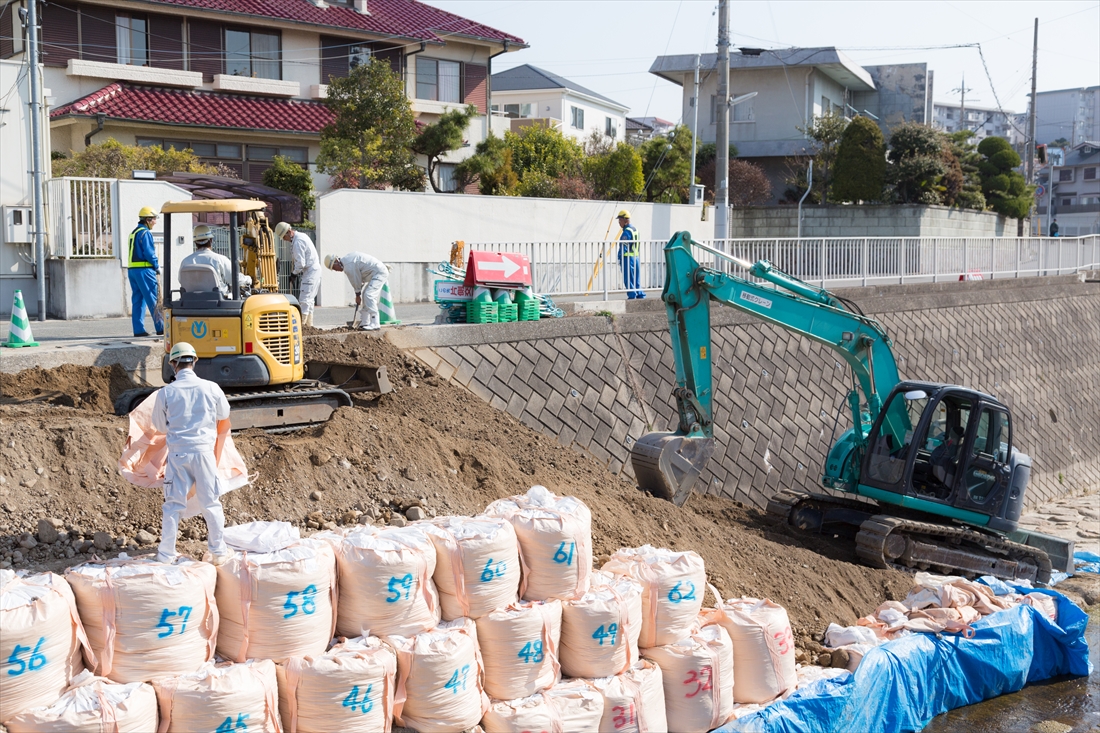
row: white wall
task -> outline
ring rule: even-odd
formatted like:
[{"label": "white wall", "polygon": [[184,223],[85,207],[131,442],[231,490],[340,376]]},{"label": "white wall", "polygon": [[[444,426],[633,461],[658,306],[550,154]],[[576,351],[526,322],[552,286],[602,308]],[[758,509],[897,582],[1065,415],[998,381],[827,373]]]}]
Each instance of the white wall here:
[{"label": "white wall", "polygon": [[[616,227],[606,234],[616,212],[627,207],[642,239],[668,240],[676,231],[688,230],[698,239],[713,239],[713,219],[701,221],[701,206],[468,195],[431,194],[343,189],[324,194],[318,198],[318,248],[321,256],[361,251],[380,258],[391,267],[391,290],[396,303],[430,299],[430,280],[422,276],[423,268],[448,259],[452,241],[462,240],[468,243],[518,242],[599,241],[615,235]],[[321,305],[344,305],[353,297],[344,275],[326,270],[322,278]]]}]

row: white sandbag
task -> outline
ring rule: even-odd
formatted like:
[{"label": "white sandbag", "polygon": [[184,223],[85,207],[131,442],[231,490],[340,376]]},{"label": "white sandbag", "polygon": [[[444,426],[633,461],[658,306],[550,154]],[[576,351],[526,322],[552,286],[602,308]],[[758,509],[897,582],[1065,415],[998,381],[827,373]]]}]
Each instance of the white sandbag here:
[{"label": "white sandbag", "polygon": [[521,573],[516,535],[512,525],[506,519],[487,517],[446,517],[420,526],[428,533],[436,549],[436,567],[433,577],[439,593],[443,621],[466,617],[477,619],[495,609],[509,605],[517,599]]},{"label": "white sandbag", "polygon": [[255,553],[270,553],[287,547],[301,540],[299,529],[288,522],[274,521],[256,521],[243,524],[231,526],[224,529],[223,537],[227,545],[233,549]]},{"label": "white sandbag", "polygon": [[662,671],[667,719],[675,722],[675,730],[685,733],[703,733],[723,725],[732,716],[734,675],[733,645],[727,631],[718,624],[710,624],[693,630],[689,636],[674,643],[642,650],[643,657],[657,663]]},{"label": "white sandbag", "polygon": [[291,656],[303,656],[323,653],[334,631],[336,599],[336,576],[335,553],[330,543],[305,538],[277,551],[265,553],[235,552],[225,564],[217,568],[216,598],[220,614],[217,651],[222,657],[239,662],[254,658],[280,662]]},{"label": "white sandbag", "polygon": [[594,572],[590,590],[578,599],[564,603],[562,609],[562,630],[559,656],[563,673],[570,677],[586,678],[607,677],[624,672],[638,660],[638,639],[641,627],[642,599],[642,584],[630,578],[602,572]]},{"label": "white sandbag", "polygon": [[385,528],[366,526],[348,532],[336,546],[340,598],[338,603],[337,634],[349,638],[372,635],[413,635],[434,628],[441,619],[438,595],[432,576],[436,565],[435,547],[421,526]]},{"label": "white sandbag", "polygon": [[[669,729],[666,716],[662,669],[649,660],[641,660],[627,671],[619,675],[591,680],[591,684],[604,695],[604,711],[599,727],[599,733],[667,733]],[[674,730],[681,730],[678,720]]]},{"label": "white sandbag", "polygon": [[592,561],[591,514],[587,506],[574,497],[558,497],[543,486],[534,486],[525,494],[495,501],[486,508],[483,515],[506,518],[511,522],[517,534],[524,571],[520,594],[523,600],[573,599],[585,593],[589,586]]},{"label": "white sandbag", "polygon": [[66,570],[65,578],[73,589],[80,615],[99,666],[94,669],[98,674],[119,682],[148,681],[158,677],[175,676],[196,671],[214,655],[219,619],[215,598],[216,571],[214,565],[181,558],[171,565],[150,559],[121,558],[103,563],[86,563]]},{"label": "white sandbag", "polygon": [[84,669],[81,654],[82,649],[94,659],[78,613],[71,589],[62,577],[50,572],[18,577],[13,571],[0,569],[0,722],[28,709],[48,705],[54,702],[68,686],[70,680]]},{"label": "white sandbag", "polygon": [[568,733],[598,730],[604,707],[603,695],[583,680],[571,680],[534,695],[520,699],[504,701],[494,701],[480,723],[487,733],[528,733],[532,731],[542,731],[546,733]]},{"label": "white sandbag", "polygon": [[125,684],[116,684],[107,679],[94,676],[91,671],[86,670],[74,678],[71,685],[60,698],[47,707],[34,708],[5,721],[8,733],[139,733],[152,733],[157,730],[157,700],[153,687],[146,683],[136,682]]},{"label": "white sandbag", "polygon": [[196,672],[176,677],[155,679],[153,683],[159,705],[160,721],[159,733],[190,733],[194,731],[215,731],[225,733],[232,731],[248,731],[252,733],[283,733],[278,712],[278,689],[274,662],[265,659],[239,663],[206,664]]},{"label": "white sandbag", "polygon": [[644,585],[642,627],[638,645],[643,648],[673,643],[687,636],[695,624],[703,602],[706,580],[704,562],[697,553],[690,551],[678,552],[646,545],[641,547],[620,549],[613,554],[602,570],[634,578]]},{"label": "white sandbag", "polygon": [[733,691],[735,703],[761,703],[770,701],[796,686],[795,647],[788,616],[784,608],[767,599],[742,598],[729,600],[722,604],[718,614],[704,614],[724,627],[733,641],[735,674]]},{"label": "white sandbag", "polygon": [[490,613],[476,620],[478,640],[484,664],[484,687],[490,698],[498,700],[513,700],[530,696],[555,685],[561,676],[558,654],[561,630],[562,602],[558,600],[518,602]]},{"label": "white sandbag", "polygon": [[342,641],[323,654],[304,657],[292,657],[277,669],[282,720],[286,733],[389,733],[392,722],[397,664],[394,651],[376,637],[360,637]]},{"label": "white sandbag", "polygon": [[436,629],[413,636],[391,636],[384,639],[396,650],[398,673],[394,714],[398,725],[432,733],[457,733],[478,724],[490,704],[482,685],[482,661],[478,646],[476,628],[473,620],[464,618],[442,623]]}]

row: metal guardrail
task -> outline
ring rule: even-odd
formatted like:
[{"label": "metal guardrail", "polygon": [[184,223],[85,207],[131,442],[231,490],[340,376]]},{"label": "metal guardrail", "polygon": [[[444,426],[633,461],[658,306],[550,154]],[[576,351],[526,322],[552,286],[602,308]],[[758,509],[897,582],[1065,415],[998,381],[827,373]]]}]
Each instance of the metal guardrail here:
[{"label": "metal guardrail", "polygon": [[66,177],[47,180],[49,249],[51,256],[63,258],[110,258],[115,256],[114,203],[117,181],[113,179]]},{"label": "metal guardrail", "polygon": [[[1090,269],[1100,269],[1100,234],[1080,237],[964,238],[928,237],[789,238],[705,240],[700,243],[747,262],[765,259],[791,275],[823,287],[842,287],[946,281],[964,279],[996,279],[1069,274]],[[566,242],[524,242],[470,243],[472,250],[522,253],[531,259],[534,291],[553,296],[615,294],[626,292],[616,241],[570,241]],[[664,240],[644,240],[639,243],[639,287],[646,290],[662,289],[665,277]],[[702,265],[723,271],[731,272],[731,263],[697,247],[696,258]]]}]

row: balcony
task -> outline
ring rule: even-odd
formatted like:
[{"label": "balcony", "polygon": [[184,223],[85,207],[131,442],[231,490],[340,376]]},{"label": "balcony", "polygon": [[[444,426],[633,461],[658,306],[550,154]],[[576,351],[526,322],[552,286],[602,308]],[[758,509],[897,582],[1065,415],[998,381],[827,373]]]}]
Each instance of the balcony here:
[{"label": "balcony", "polygon": [[214,76],[213,88],[217,91],[271,96],[290,97],[299,96],[301,87],[299,82],[221,74]]},{"label": "balcony", "polygon": [[194,88],[202,86],[202,73],[170,69],[74,59],[69,59],[66,74],[73,77],[89,77],[107,79],[114,81],[126,81],[161,86]]}]

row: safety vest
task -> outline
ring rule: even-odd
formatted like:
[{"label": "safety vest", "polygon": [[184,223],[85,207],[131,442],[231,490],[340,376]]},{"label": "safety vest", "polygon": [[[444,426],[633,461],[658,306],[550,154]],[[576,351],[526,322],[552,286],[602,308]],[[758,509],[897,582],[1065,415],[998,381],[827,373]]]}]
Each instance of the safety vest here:
[{"label": "safety vest", "polygon": [[134,247],[137,234],[141,231],[150,231],[144,224],[139,224],[130,234],[128,242],[128,253],[129,251],[128,264],[128,268],[148,268],[152,267],[152,263],[144,261],[134,261]]},{"label": "safety vest", "polygon": [[636,228],[629,224],[623,228],[620,240],[623,244],[621,245],[624,257],[635,257],[639,256],[639,249],[638,234]]}]

